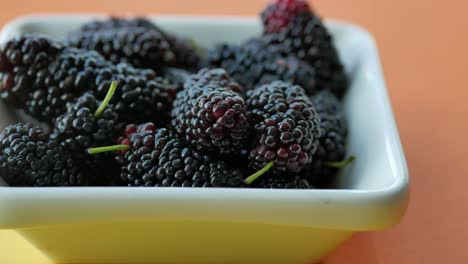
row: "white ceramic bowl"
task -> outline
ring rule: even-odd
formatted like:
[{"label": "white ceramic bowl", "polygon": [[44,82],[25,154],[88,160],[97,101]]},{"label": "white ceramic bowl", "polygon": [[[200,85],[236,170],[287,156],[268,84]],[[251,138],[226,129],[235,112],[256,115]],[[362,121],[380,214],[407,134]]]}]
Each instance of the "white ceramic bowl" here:
[{"label": "white ceramic bowl", "polygon": [[[302,263],[318,261],[354,232],[383,229],[398,223],[406,208],[408,196],[408,171],[386,90],[375,44],[370,34],[358,27],[342,22],[327,22],[352,83],[349,91],[343,101],[350,128],[347,153],[357,156],[357,160],[340,173],[334,189],[324,190],[207,189],[191,188],[129,188],[123,187],[87,188],[24,188],[0,187],[0,228],[8,228],[16,230],[55,261],[62,263],[283,263]],[[217,17],[158,16],[153,18],[165,29],[190,36],[205,47],[221,41],[239,42],[260,33],[260,24],[255,18]],[[0,43],[20,33],[40,33],[58,39],[96,15],[40,15],[20,18],[5,26],[0,37]],[[0,113],[0,125],[5,126],[16,118],[2,106]]]}]

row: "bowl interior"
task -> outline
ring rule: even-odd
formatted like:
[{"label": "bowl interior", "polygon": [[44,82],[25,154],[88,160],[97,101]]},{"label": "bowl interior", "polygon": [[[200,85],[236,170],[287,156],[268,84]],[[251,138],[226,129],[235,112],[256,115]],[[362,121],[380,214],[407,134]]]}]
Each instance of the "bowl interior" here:
[{"label": "bowl interior", "polygon": [[[327,25],[332,34],[352,84],[344,100],[344,105],[349,124],[348,154],[357,156],[356,161],[341,171],[335,184],[336,189],[369,190],[386,189],[397,181],[404,169],[404,160],[390,107],[388,101],[375,47],[369,34],[356,27],[337,22],[329,22]],[[156,17],[155,20],[165,29],[193,38],[198,44],[204,47],[209,47],[216,43],[223,42],[237,43],[257,35],[262,31],[258,20],[251,18],[209,18],[171,17]],[[39,16],[20,19],[4,28],[0,39],[1,43],[15,35],[25,33],[38,33],[59,40],[66,34],[93,18],[93,16]],[[5,126],[17,120],[22,119],[20,115],[8,109],[1,103],[0,108],[0,126]]]}]

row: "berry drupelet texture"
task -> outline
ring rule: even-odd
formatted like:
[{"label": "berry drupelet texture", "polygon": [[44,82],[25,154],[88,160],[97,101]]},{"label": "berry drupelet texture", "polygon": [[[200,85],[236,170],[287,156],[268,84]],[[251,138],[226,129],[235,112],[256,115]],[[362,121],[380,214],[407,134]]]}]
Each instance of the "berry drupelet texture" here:
[{"label": "berry drupelet texture", "polygon": [[6,127],[0,135],[0,170],[2,178],[11,186],[80,186],[88,184],[88,179],[81,165],[73,159],[70,153],[61,148],[56,140],[50,140],[49,133],[45,130],[30,124],[23,124],[19,123]]},{"label": "berry drupelet texture", "polygon": [[119,134],[123,126],[119,121],[118,115],[113,109],[113,105],[107,105],[103,111],[96,115],[96,112],[101,103],[93,94],[88,92],[81,96],[72,104],[68,105],[68,109],[66,113],[58,117],[55,124],[54,131],[51,137],[59,142],[60,146],[72,156],[76,162],[80,162],[88,171],[90,176],[90,185],[111,185],[113,180],[118,173],[118,167],[111,153],[100,155],[88,155],[87,149],[94,146],[99,146],[112,144],[114,140]]},{"label": "berry drupelet texture", "polygon": [[250,128],[247,115],[247,106],[242,96],[237,91],[242,89],[221,69],[212,69],[214,70],[203,69],[185,83],[185,89],[177,95],[172,112],[173,119],[172,124],[176,132],[180,135],[193,147],[206,153],[216,153],[224,155],[235,153],[245,146],[249,136]]},{"label": "berry drupelet texture", "polygon": [[171,106],[177,89],[165,80],[155,76],[155,72],[151,70],[141,70],[124,63],[115,65],[106,60],[96,52],[63,47],[45,38],[27,35],[8,41],[0,50],[0,87],[2,98],[39,120],[52,124],[57,117],[65,112],[67,103],[71,103],[82,94],[87,91],[93,91],[97,97],[104,97],[112,80],[118,80],[118,87],[115,95],[112,100],[119,117],[127,122],[136,122],[152,120],[168,120]]},{"label": "berry drupelet texture", "polygon": [[321,120],[321,130],[325,132],[322,133],[322,137],[326,135],[326,131],[335,131],[341,135],[347,135],[347,127],[343,109],[342,105],[338,98],[333,94],[329,91],[325,90],[311,97],[311,99],[319,116]]},{"label": "berry drupelet texture", "polygon": [[92,93],[88,92],[78,98],[74,103],[69,105],[66,113],[58,117],[55,124],[55,133],[60,139],[64,139],[65,143],[71,147],[74,146],[79,146],[82,151],[92,146],[101,145],[112,143],[113,139],[118,135],[122,128],[122,125],[118,123],[118,115],[113,109],[113,105],[107,105],[105,109],[97,117],[95,113],[101,103]]},{"label": "berry drupelet texture", "polygon": [[170,113],[173,101],[177,92],[177,86],[171,83],[167,80],[161,77],[155,77],[153,71],[149,70],[142,70],[136,69],[126,64],[119,64],[112,69],[103,69],[102,74],[105,79],[101,84],[97,77],[96,84],[99,83],[98,92],[96,94],[103,97],[106,93],[109,86],[112,80],[116,80],[118,84],[116,94],[111,101],[114,105],[114,109],[119,115],[119,121],[124,123],[135,122],[140,122],[155,121],[162,124],[168,123],[170,119]]},{"label": "berry drupelet texture", "polygon": [[129,148],[119,159],[122,164],[121,177],[124,182],[130,186],[148,186],[171,187],[241,187],[243,183],[243,175],[239,170],[230,168],[227,164],[222,161],[216,160],[192,148],[183,144],[183,142],[173,137],[171,132],[165,128],[157,129],[150,123],[137,126],[131,125],[126,128],[126,133],[125,137],[120,139],[120,143],[128,144]]},{"label": "berry drupelet texture", "polygon": [[254,125],[256,138],[256,143],[250,152],[251,167],[257,171],[267,166],[270,162],[274,162],[273,173],[280,174],[287,174],[292,175],[298,173],[310,164],[317,147],[320,134],[320,122],[312,104],[309,98],[301,87],[280,81],[276,81],[260,86],[247,92],[247,102],[251,121]]},{"label": "berry drupelet texture", "polygon": [[61,67],[61,71],[53,72],[49,70],[50,65],[54,63],[54,58],[58,56],[62,52],[63,47],[44,38],[32,36],[23,36],[8,42],[0,49],[0,83],[1,97],[16,107],[24,109],[26,113],[30,114],[42,121],[50,122],[65,110],[66,103],[72,101],[75,97],[81,93],[80,89],[72,84],[74,80],[68,76],[69,73],[67,67]]},{"label": "berry drupelet texture", "polygon": [[78,47],[97,51],[107,58],[114,62],[127,62],[138,68],[152,68],[160,73],[161,68],[166,66],[183,68],[192,70],[196,70],[199,66],[200,62],[200,58],[194,45],[187,39],[166,32],[152,22],[145,18],[140,17],[132,18],[122,18],[112,17],[104,20],[98,20],[90,22],[84,25],[78,30],[69,34],[66,42]]},{"label": "berry drupelet texture", "polygon": [[347,131],[346,121],[344,115],[340,102],[333,94],[327,91],[323,91],[311,98],[314,104],[321,121],[321,136],[319,140],[319,144],[316,152],[313,157],[313,161],[304,173],[304,175],[319,187],[325,187],[332,180],[338,169],[325,164],[328,162],[340,162],[345,158],[346,152],[346,147],[345,147]]},{"label": "berry drupelet texture", "polygon": [[302,0],[277,0],[275,3],[267,7],[262,13],[262,17],[264,28],[264,33],[263,40],[266,44],[265,48],[274,52],[278,52],[286,56],[292,54],[296,55],[299,59],[305,61],[314,69],[316,77],[315,84],[318,90],[326,89],[330,90],[339,96],[343,95],[348,86],[348,80],[331,36],[320,18],[312,12],[306,2]]},{"label": "berry drupelet texture", "polygon": [[242,93],[244,89],[241,85],[231,78],[224,69],[218,68],[211,69],[207,68],[203,68],[196,74],[191,75],[184,84],[185,88],[196,87],[202,87],[211,85],[223,87],[224,88],[238,93]]},{"label": "berry drupelet texture", "polygon": [[[83,91],[92,91],[100,98],[104,98],[112,81],[117,81],[118,85],[116,92],[111,102],[114,104],[114,108],[123,122],[139,122],[151,120],[163,121],[168,119],[172,102],[175,95],[176,87],[169,83],[164,79],[156,76],[154,71],[147,69],[137,69],[126,63],[122,63],[115,65],[106,60],[94,51],[87,51],[71,48],[67,48],[56,61],[58,66],[65,65],[65,69],[70,68],[74,69],[76,73],[70,75],[71,81]],[[64,72],[59,67],[55,68],[52,64],[50,71]]]},{"label": "berry drupelet texture", "polygon": [[66,45],[88,50],[94,50],[98,52],[107,59],[116,64],[121,62],[125,62],[139,68],[151,68],[157,70],[165,66],[175,64],[175,55],[166,37],[159,32],[154,30],[148,30],[143,27],[121,27],[95,31],[80,30],[69,34],[66,40]]},{"label": "berry drupelet texture", "polygon": [[284,56],[281,54],[275,53],[262,48],[265,44],[259,39],[254,39],[241,46],[223,44],[210,51],[208,59],[210,65],[214,67],[220,67],[224,69],[247,90],[252,89],[259,85],[271,82],[276,80],[280,80],[299,85],[305,89],[309,95],[315,93],[315,83],[314,70],[306,63],[301,61],[292,55]]}]

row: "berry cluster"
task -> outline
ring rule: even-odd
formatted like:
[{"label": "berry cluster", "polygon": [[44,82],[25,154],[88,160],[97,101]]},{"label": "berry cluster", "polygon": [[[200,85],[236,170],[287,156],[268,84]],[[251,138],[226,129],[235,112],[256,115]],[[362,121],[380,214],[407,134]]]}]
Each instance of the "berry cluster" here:
[{"label": "berry cluster", "polygon": [[[341,98],[348,87],[348,81],[332,38],[322,21],[310,8],[305,0],[277,0],[263,11],[261,15],[263,26],[263,35],[240,45],[223,44],[211,53],[208,60],[212,66],[225,68],[233,77],[240,76],[238,81],[245,85],[249,89],[268,80],[281,80],[302,86],[310,96],[321,90],[328,89]],[[276,78],[271,78],[272,73]]]},{"label": "berry cluster", "polygon": [[157,119],[153,121],[168,120],[168,113],[177,89],[161,77],[157,77],[154,71],[146,69],[137,69],[125,63],[113,64],[94,51],[89,51],[65,47],[43,37],[26,35],[8,41],[4,47],[0,49],[0,85],[1,97],[15,107],[23,110],[34,118],[52,125],[57,117],[65,112],[67,103],[71,103],[82,94],[89,91],[93,92],[98,96],[104,97],[112,80],[118,81],[118,86],[113,101],[122,121],[138,122]]},{"label": "berry cluster", "polygon": [[346,158],[347,125],[340,102],[349,84],[332,38],[321,20],[304,0],[277,0],[262,12],[263,34],[239,44],[218,43],[203,56],[193,41],[165,30],[146,18],[115,18],[92,21],[69,33],[61,43],[41,36],[23,35],[10,40],[0,47],[0,98],[15,110],[23,112],[42,124],[20,123],[7,126],[0,134],[0,177],[11,186],[120,186],[163,187],[226,187],[298,189],[327,188],[340,168],[350,163],[354,157]]}]

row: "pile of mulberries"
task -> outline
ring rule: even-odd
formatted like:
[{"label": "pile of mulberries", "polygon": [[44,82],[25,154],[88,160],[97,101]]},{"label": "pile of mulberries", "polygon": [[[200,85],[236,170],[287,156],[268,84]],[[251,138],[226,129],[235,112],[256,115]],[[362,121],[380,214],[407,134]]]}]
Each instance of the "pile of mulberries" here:
[{"label": "pile of mulberries", "polygon": [[104,97],[112,80],[118,81],[118,86],[113,101],[116,110],[124,121],[139,122],[143,120],[169,120],[167,114],[171,107],[176,91],[176,87],[163,78],[157,77],[154,71],[147,69],[137,69],[125,63],[113,64],[94,51],[88,51],[65,47],[43,37],[25,35],[7,42],[5,46],[0,49],[0,76],[3,81],[0,84],[1,97],[13,106],[22,110],[38,120],[52,125],[57,117],[65,112],[67,103],[71,103],[82,94],[88,91],[92,91],[98,96]]},{"label": "pile of mulberries", "polygon": [[262,34],[240,43],[216,43],[205,51],[192,40],[162,27],[145,17],[125,18],[112,17],[88,22],[59,41],[38,35],[21,35],[6,41],[0,48],[0,99],[26,121],[6,126],[0,133],[0,176],[9,186],[118,186],[141,187],[195,187],[309,189],[330,187],[339,170],[354,159],[346,153],[347,122],[341,105],[348,86],[348,80],[331,36],[321,19],[304,0],[276,0],[261,12]]}]

